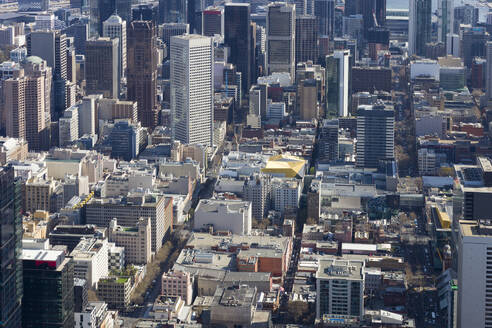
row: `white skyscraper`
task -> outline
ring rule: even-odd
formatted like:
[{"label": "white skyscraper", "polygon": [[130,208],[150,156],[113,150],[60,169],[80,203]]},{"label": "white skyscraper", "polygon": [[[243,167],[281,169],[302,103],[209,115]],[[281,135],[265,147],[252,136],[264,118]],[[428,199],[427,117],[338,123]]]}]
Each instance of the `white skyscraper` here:
[{"label": "white skyscraper", "polygon": [[350,50],[336,50],[333,54],[326,57],[326,107],[326,115],[329,117],[344,117],[348,116],[349,98],[349,64]]},{"label": "white skyscraper", "polygon": [[119,40],[119,54],[118,58],[119,76],[122,77],[126,76],[127,62],[126,54],[127,50],[126,22],[122,18],[115,14],[112,14],[107,20],[103,22],[103,36],[108,37],[112,39],[117,37]]},{"label": "white skyscraper", "polygon": [[[458,280],[459,284],[458,293],[458,328],[479,327],[492,327],[492,309],[490,306],[490,300],[492,297],[492,226],[480,223],[476,221],[465,221],[461,220],[459,224],[458,257]],[[485,208],[488,205],[483,204]]]},{"label": "white skyscraper", "polygon": [[213,141],[213,85],[214,81],[213,68],[213,38],[192,34],[171,37],[170,55],[171,59],[170,71],[171,91],[171,108],[173,117],[172,124],[173,138],[187,144],[193,144],[212,145]]},{"label": "white skyscraper", "polygon": [[273,2],[268,5],[267,18],[267,47],[266,56],[267,74],[271,74],[275,72],[288,72],[291,76],[291,81],[295,81],[295,35],[296,9],[294,4],[290,4],[283,2]]}]

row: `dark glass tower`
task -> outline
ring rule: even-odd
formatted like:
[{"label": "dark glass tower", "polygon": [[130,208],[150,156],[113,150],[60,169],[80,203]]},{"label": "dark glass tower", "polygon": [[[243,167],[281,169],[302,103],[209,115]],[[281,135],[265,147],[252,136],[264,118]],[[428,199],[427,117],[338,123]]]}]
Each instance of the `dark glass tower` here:
[{"label": "dark glass tower", "polygon": [[232,3],[225,6],[224,40],[226,45],[230,47],[231,51],[230,58],[230,62],[236,65],[237,69],[242,75],[242,88],[244,92],[248,91],[251,84],[252,70],[256,68],[251,67],[251,59],[252,53],[251,48],[252,44],[251,39],[251,30],[250,5],[241,3]]},{"label": "dark glass tower", "polygon": [[158,120],[158,115],[156,91],[157,87],[157,39],[154,24],[150,21],[134,21],[130,23],[128,30],[127,45],[128,75],[127,73],[127,94],[128,100],[138,101],[138,118],[144,127],[156,127]]},{"label": "dark glass tower", "polygon": [[30,328],[49,327],[70,328],[74,327],[74,266],[72,258],[65,258],[64,251],[48,250],[22,250],[22,257],[24,293],[22,300],[22,328]]},{"label": "dark glass tower", "polygon": [[22,264],[19,258],[20,257],[22,237],[22,219],[20,214],[21,200],[21,185],[14,180],[14,173],[12,167],[1,167],[0,170],[0,274],[0,328],[17,328],[21,326],[21,310],[22,286]]},{"label": "dark glass tower", "polygon": [[335,16],[335,0],[315,0],[314,7],[314,13],[318,20],[319,27],[318,30],[319,35],[333,37],[334,32]]}]

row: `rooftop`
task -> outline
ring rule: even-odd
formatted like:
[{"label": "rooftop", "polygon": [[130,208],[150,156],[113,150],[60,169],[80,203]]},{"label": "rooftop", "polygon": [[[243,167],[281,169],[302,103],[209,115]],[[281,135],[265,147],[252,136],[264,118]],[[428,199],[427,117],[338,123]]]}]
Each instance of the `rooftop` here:
[{"label": "rooftop", "polygon": [[326,279],[343,278],[349,280],[362,280],[363,278],[364,261],[352,260],[341,259],[335,258],[330,259],[323,259],[319,260],[319,264],[318,271],[316,275],[317,279]]}]

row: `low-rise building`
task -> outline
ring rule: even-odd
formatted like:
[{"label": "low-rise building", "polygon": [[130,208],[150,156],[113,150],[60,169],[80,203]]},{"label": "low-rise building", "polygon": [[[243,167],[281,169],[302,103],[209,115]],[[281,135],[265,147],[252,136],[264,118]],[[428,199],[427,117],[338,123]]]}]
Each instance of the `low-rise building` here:
[{"label": "low-rise building", "polygon": [[136,226],[124,227],[117,224],[117,218],[110,221],[108,232],[109,241],[114,243],[118,246],[124,247],[125,251],[125,258],[127,263],[138,264],[146,264],[152,261],[151,238],[151,222],[149,218],[140,218],[137,223]]},{"label": "low-rise building", "polygon": [[100,279],[101,278],[108,275],[108,243],[107,239],[101,239],[90,238],[88,239],[82,239],[70,254],[74,262],[74,277],[88,280],[87,281],[89,287],[95,287]]},{"label": "low-rise building", "polygon": [[194,214],[194,229],[205,229],[209,226],[212,226],[214,230],[220,230],[229,231],[235,234],[244,235],[248,235],[251,233],[252,221],[252,209],[251,202],[232,200],[216,200],[208,199],[206,200],[200,200]]},{"label": "low-rise building", "polygon": [[189,272],[175,271],[169,271],[171,272],[164,273],[161,278],[162,288],[161,294],[166,297],[179,297],[189,306],[192,302],[193,292],[192,281],[191,276]]},{"label": "low-rise building", "polygon": [[132,289],[132,283],[130,277],[103,277],[99,282],[97,292],[98,296],[102,299],[107,303],[109,308],[123,310],[127,308],[130,304],[130,300]]}]

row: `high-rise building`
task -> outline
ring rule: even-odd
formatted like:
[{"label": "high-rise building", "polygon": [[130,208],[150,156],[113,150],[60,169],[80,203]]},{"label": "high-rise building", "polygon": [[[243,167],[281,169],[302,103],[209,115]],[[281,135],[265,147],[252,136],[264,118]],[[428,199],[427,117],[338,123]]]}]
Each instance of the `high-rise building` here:
[{"label": "high-rise building", "polygon": [[279,2],[273,2],[268,5],[267,14],[267,33],[266,70],[268,75],[277,72],[286,72],[290,73],[291,81],[295,81],[295,24],[296,22],[295,5]]},{"label": "high-rise building", "polygon": [[325,117],[329,118],[338,116],[343,117],[348,116],[349,88],[349,64],[350,50],[336,50],[333,55],[326,56],[326,103]]},{"label": "high-rise building", "polygon": [[21,327],[21,309],[22,287],[22,279],[19,279],[22,273],[22,264],[20,258],[22,250],[22,216],[20,212],[21,196],[21,185],[14,180],[14,169],[11,167],[0,167],[0,190],[2,190],[0,197],[0,216],[2,219],[2,234],[6,234],[0,240],[0,248],[5,251],[0,252],[0,270],[2,278],[2,286],[0,289],[0,328],[10,328]]},{"label": "high-rise building", "polygon": [[79,129],[78,131],[79,123],[79,110],[78,106],[72,106],[65,110],[63,116],[59,119],[58,123],[59,133],[59,146],[63,147],[71,145],[73,142],[79,138]]},{"label": "high-rise building", "polygon": [[256,176],[251,176],[249,180],[245,181],[243,188],[243,200],[251,202],[252,206],[252,217],[258,220],[262,220],[267,212],[270,208],[271,188],[270,181],[270,177],[266,175],[254,175]]},{"label": "high-rise building", "polygon": [[339,158],[339,149],[338,140],[339,124],[338,120],[323,120],[320,132],[319,143],[319,156],[321,160],[333,161],[337,161]]},{"label": "high-rise building", "polygon": [[148,21],[134,21],[129,24],[127,56],[128,60],[127,89],[127,96],[128,100],[137,101],[138,109],[138,118],[143,127],[155,127],[158,122],[158,113],[156,89],[157,89],[157,39],[154,25]]},{"label": "high-rise building", "polygon": [[74,327],[74,265],[72,259],[65,256],[64,251],[50,250],[28,250],[24,249],[22,252],[23,282],[24,286],[22,302],[22,327],[30,328],[41,327],[58,327],[69,328]]},{"label": "high-rise building", "polygon": [[461,24],[476,26],[478,22],[479,16],[479,8],[475,6],[468,4],[463,5],[454,7],[454,24],[453,33],[457,33]]},{"label": "high-rise building", "polygon": [[314,13],[318,20],[319,25],[318,30],[319,35],[333,37],[334,33],[335,15],[335,0],[315,0],[314,5]]},{"label": "high-rise building", "polygon": [[490,35],[484,27],[466,27],[459,33],[462,37],[461,46],[460,44],[461,52],[461,56],[463,60],[464,64],[467,68],[471,68],[474,57],[486,57],[486,42],[490,40]]},{"label": "high-rise building", "polygon": [[295,50],[295,57],[296,63],[309,61],[316,62],[318,58],[318,27],[317,20],[315,16],[306,15],[304,16],[297,16],[296,19]]},{"label": "high-rise building", "polygon": [[132,16],[131,21],[148,21],[152,22],[155,26],[157,26],[158,20],[158,7],[155,2],[149,2],[151,3],[146,3],[137,5],[132,7]]},{"label": "high-rise building", "polygon": [[170,40],[172,36],[176,36],[189,33],[189,24],[183,23],[165,23],[159,26],[159,31],[161,38],[168,48],[169,50],[170,48]]},{"label": "high-rise building", "polygon": [[337,316],[343,315],[361,318],[364,314],[364,289],[365,285],[364,262],[359,260],[353,260],[337,259],[333,258],[328,260],[319,260],[318,269],[316,276],[316,318],[322,318],[325,316],[337,318]]},{"label": "high-rise building", "polygon": [[459,285],[458,292],[457,327],[461,328],[470,327],[487,327],[492,325],[492,311],[488,305],[492,292],[492,278],[489,273],[491,269],[490,264],[492,260],[491,249],[492,251],[492,227],[485,222],[478,222],[474,220],[461,220],[459,224],[458,249],[458,277]]},{"label": "high-rise building", "polygon": [[86,92],[88,95],[93,94],[103,94],[104,97],[109,98],[118,98],[119,94],[119,76],[118,72],[119,40],[115,38],[111,39],[108,37],[100,37],[102,38],[88,40],[86,44],[86,64],[85,68]]},{"label": "high-rise building", "polygon": [[133,123],[127,119],[123,119],[117,121],[114,125],[109,138],[111,145],[111,158],[122,159],[128,161],[137,157],[141,150],[146,144],[144,140],[145,134],[139,122]]},{"label": "high-rise building", "polygon": [[453,0],[442,0],[438,2],[438,13],[439,17],[438,26],[438,41],[447,44],[447,34],[454,34],[454,11]]},{"label": "high-rise building", "polygon": [[152,261],[151,242],[151,223],[149,218],[140,218],[136,225],[137,226],[124,227],[117,224],[117,219],[111,220],[108,231],[109,241],[115,243],[117,246],[124,247],[125,253],[125,262],[133,264],[140,264],[145,265]]},{"label": "high-rise building", "polygon": [[46,61],[48,66],[52,67],[53,77],[53,85],[54,89],[52,101],[51,116],[53,120],[56,120],[69,105],[70,101],[67,100],[67,46],[66,35],[60,32],[48,31],[34,31],[27,35],[26,40],[28,56],[37,56]]},{"label": "high-rise building", "polygon": [[425,45],[431,41],[431,27],[432,5],[432,0],[410,0],[409,6],[408,41],[409,55],[414,55],[423,56],[425,53]]},{"label": "high-rise building", "polygon": [[318,92],[318,87],[317,83],[315,79],[305,79],[299,82],[298,81],[297,91],[298,113],[300,120],[309,121],[313,120],[318,118],[318,104],[317,100]]},{"label": "high-rise building", "polygon": [[171,38],[171,107],[173,118],[173,138],[187,144],[193,144],[212,145],[213,139],[214,79],[213,70],[213,40],[209,37],[192,34],[190,35],[176,36]]},{"label": "high-rise building", "polygon": [[212,37],[217,34],[218,35],[224,35],[224,9],[221,7],[207,7],[202,13],[202,34],[206,36],[210,36]]},{"label": "high-rise building", "polygon": [[242,90],[246,93],[253,82],[252,79],[252,70],[256,69],[251,64],[253,59],[251,50],[252,44],[250,10],[250,5],[245,3],[230,3],[225,6],[224,39],[225,44],[231,48],[230,57],[229,61],[236,66],[237,70],[242,74]]},{"label": "high-rise building", "polygon": [[188,16],[188,5],[187,0],[159,0],[159,23],[186,23]]},{"label": "high-rise building", "polygon": [[386,22],[386,0],[346,0],[345,5],[345,10],[344,12],[345,16],[357,15],[359,14],[363,16],[363,20],[364,30],[366,33],[371,27],[380,26],[384,26]]},{"label": "high-rise building", "polygon": [[126,77],[127,61],[126,55],[127,51],[126,21],[122,20],[118,15],[114,14],[107,19],[103,24],[103,36],[111,38],[111,39],[116,38],[119,40],[118,47],[118,69],[120,78]]},{"label": "high-rise building", "polygon": [[[48,150],[50,145],[49,138],[49,108],[47,113],[46,107],[49,88],[45,88],[45,83],[50,83],[52,76],[47,76],[42,71],[46,69],[46,62],[42,61],[39,57],[28,57],[29,63],[35,62],[32,66],[37,65],[39,74],[35,74],[28,71],[20,70],[16,76],[3,82],[4,95],[4,106],[6,113],[6,132],[8,136],[25,139],[28,143],[30,150]],[[49,75],[51,70],[47,69]]]},{"label": "high-rise building", "polygon": [[356,166],[367,168],[375,168],[379,167],[379,160],[394,159],[394,124],[395,126],[394,110],[386,108],[382,105],[360,105],[357,112],[357,134],[356,157]]},{"label": "high-rise building", "polygon": [[486,88],[487,100],[491,100],[492,98],[492,41],[488,41],[486,45],[487,45],[487,50],[486,55],[487,53],[486,60],[486,75],[485,73],[486,81]]},{"label": "high-rise building", "polygon": [[[97,1],[97,4],[93,4],[98,7],[93,11],[97,15],[94,19],[94,23],[97,24],[97,32],[98,36],[103,36],[103,24],[109,17],[115,13],[125,21],[128,22],[132,20],[132,0],[87,0],[90,1]],[[91,33],[91,37],[95,37],[95,35]]]}]

